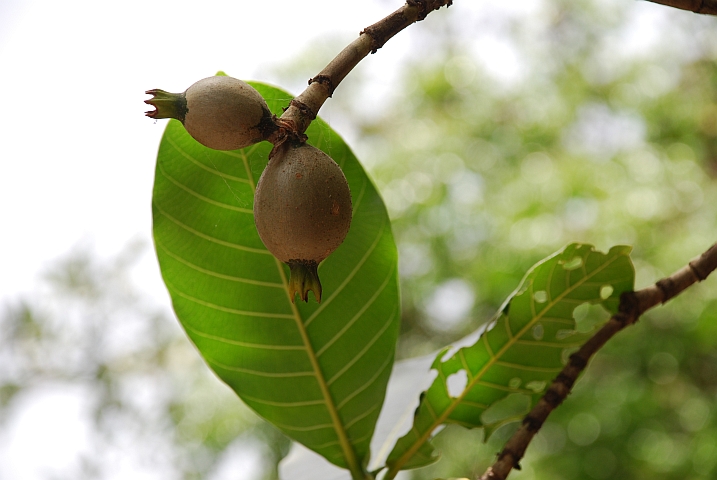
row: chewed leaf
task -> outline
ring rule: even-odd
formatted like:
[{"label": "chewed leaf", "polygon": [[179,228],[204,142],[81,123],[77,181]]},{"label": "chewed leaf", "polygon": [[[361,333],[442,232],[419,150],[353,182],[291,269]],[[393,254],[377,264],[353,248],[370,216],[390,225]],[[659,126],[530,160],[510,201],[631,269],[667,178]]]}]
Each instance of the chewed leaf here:
[{"label": "chewed leaf", "polygon": [[[160,144],[153,195],[153,232],[159,265],[179,321],[210,367],[245,403],[288,435],[339,466],[360,473],[369,456],[369,445],[382,404],[393,362],[400,317],[397,271],[397,253],[385,207],[373,184],[347,145],[329,126],[317,118],[307,132],[310,143],[330,154],[343,170],[352,192],[353,223],[345,242],[319,266],[323,287],[323,302],[292,303],[288,267],[274,258],[261,242],[254,223],[253,208],[254,188],[266,164],[271,145],[265,142],[237,151],[219,151],[205,148],[190,137],[178,121],[170,121]],[[264,97],[273,113],[278,115],[292,98],[285,92],[263,84],[252,84]]]},{"label": "chewed leaf", "polygon": [[[551,381],[562,369],[570,352],[589,338],[589,332],[578,332],[574,315],[575,308],[584,304],[599,304],[610,313],[616,313],[621,293],[633,290],[634,269],[629,256],[631,247],[615,246],[606,254],[596,251],[591,245],[573,244],[536,265],[528,272],[520,285],[505,303],[487,331],[471,346],[461,348],[447,358],[444,351],[437,356],[432,366],[439,374],[424,394],[416,412],[412,429],[397,442],[386,463],[391,471],[429,464],[435,457],[429,441],[437,427],[443,424],[454,423],[468,428],[485,427],[487,437],[497,428],[516,416],[510,413],[504,418],[487,418],[499,403],[515,393],[527,400],[528,409],[540,398]],[[448,382],[459,372],[465,372],[465,388],[459,393]]]}]

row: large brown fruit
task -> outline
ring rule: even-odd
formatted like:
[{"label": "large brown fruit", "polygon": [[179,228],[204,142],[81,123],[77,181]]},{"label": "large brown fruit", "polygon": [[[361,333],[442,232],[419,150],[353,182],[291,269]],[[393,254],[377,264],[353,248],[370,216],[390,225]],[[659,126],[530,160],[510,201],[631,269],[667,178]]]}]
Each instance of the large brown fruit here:
[{"label": "large brown fruit", "polygon": [[154,98],[144,101],[157,109],[146,113],[150,118],[174,118],[180,120],[193,138],[206,147],[219,150],[232,150],[246,147],[266,139],[276,128],[272,116],[264,99],[255,89],[245,82],[228,76],[215,76],[200,80],[188,88],[184,93],[178,94],[169,93],[158,89],[146,91]]},{"label": "large brown fruit", "polygon": [[321,286],[317,272],[318,264],[331,254],[344,240],[349,230],[352,216],[351,194],[345,177],[339,166],[324,152],[307,144],[283,144],[270,160],[257,185],[254,201],[254,213],[257,230],[265,246],[272,254],[291,268],[289,291],[291,300],[297,292],[304,301],[308,301],[308,291],[313,291],[317,301],[321,301]]}]

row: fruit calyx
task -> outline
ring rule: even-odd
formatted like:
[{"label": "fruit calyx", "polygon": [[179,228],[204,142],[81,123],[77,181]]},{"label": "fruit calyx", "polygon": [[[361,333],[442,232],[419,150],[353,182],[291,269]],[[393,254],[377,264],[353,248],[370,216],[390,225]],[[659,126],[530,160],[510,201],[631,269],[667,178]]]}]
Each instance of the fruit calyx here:
[{"label": "fruit calyx", "polygon": [[318,303],[321,303],[322,288],[318,274],[318,263],[314,261],[298,260],[289,260],[288,264],[290,268],[289,297],[293,303],[297,293],[302,301],[308,302],[308,295],[309,291],[313,292]]},{"label": "fruit calyx", "polygon": [[151,118],[158,119],[171,118],[176,119],[183,123],[187,112],[187,103],[185,93],[172,93],[159,89],[153,89],[144,92],[154,97],[143,102],[152,106],[156,109],[145,112],[145,115]]},{"label": "fruit calyx", "polygon": [[197,81],[181,94],[176,94],[157,89],[146,91],[154,97],[144,101],[148,104],[154,106],[156,110],[145,112],[149,118],[173,118],[181,121],[188,133],[197,141],[206,147],[218,150],[234,150],[244,148],[270,138],[279,128],[276,117],[271,113],[265,100],[257,90],[246,82],[224,75],[218,75]]}]

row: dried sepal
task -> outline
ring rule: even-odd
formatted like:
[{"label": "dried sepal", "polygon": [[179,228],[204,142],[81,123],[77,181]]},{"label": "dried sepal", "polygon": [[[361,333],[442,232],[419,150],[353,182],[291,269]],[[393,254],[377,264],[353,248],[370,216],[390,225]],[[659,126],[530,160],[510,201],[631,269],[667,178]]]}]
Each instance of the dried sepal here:
[{"label": "dried sepal", "polygon": [[154,107],[156,109],[145,112],[145,115],[151,118],[157,119],[172,118],[184,122],[185,117],[187,110],[187,104],[185,94],[170,93],[160,89],[154,89],[144,92],[153,97],[143,102]]},{"label": "dried sepal", "polygon": [[318,263],[311,261],[307,261],[296,260],[288,262],[290,268],[289,291],[289,295],[293,303],[297,293],[302,301],[308,302],[308,292],[313,292],[318,303],[321,303],[322,288],[318,274]]}]

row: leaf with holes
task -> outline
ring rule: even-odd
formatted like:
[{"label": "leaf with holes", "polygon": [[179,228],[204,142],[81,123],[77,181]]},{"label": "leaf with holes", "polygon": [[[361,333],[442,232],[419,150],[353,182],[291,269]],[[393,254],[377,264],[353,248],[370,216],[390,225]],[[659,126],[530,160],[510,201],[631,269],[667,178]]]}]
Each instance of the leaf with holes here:
[{"label": "leaf with holes", "polygon": [[[271,144],[263,143],[238,151],[218,151],[205,148],[190,137],[178,121],[169,121],[158,152],[153,198],[153,231],[158,261],[178,319],[206,362],[250,407],[289,436],[357,476],[368,458],[369,444],[383,400],[393,360],[400,319],[396,248],[386,210],[376,189],[345,142],[318,118],[307,132],[310,143],[328,153],[343,169],[352,193],[353,217],[350,232],[342,245],[319,266],[324,290],[323,303],[292,303],[287,293],[288,267],[274,258],[265,248],[256,231],[252,210],[254,187],[267,162]],[[276,115],[288,104],[292,96],[273,87],[253,83]]]},{"label": "leaf with holes", "polygon": [[398,470],[426,465],[436,460],[437,456],[429,442],[432,432],[441,424],[452,423],[470,428],[486,427],[486,437],[509,417],[495,418],[493,410],[505,402],[515,403],[516,394],[526,401],[522,410],[537,402],[550,382],[566,364],[567,354],[586,341],[593,332],[578,328],[574,314],[577,306],[588,304],[599,304],[610,313],[616,313],[621,293],[633,290],[634,269],[629,256],[631,247],[615,246],[606,254],[595,251],[591,245],[573,244],[536,265],[528,272],[518,288],[506,302],[487,332],[472,346],[460,348],[453,353],[447,349],[439,353],[432,366],[439,374],[422,396],[411,430],[397,442],[387,461],[390,471],[386,478],[391,478]]}]

